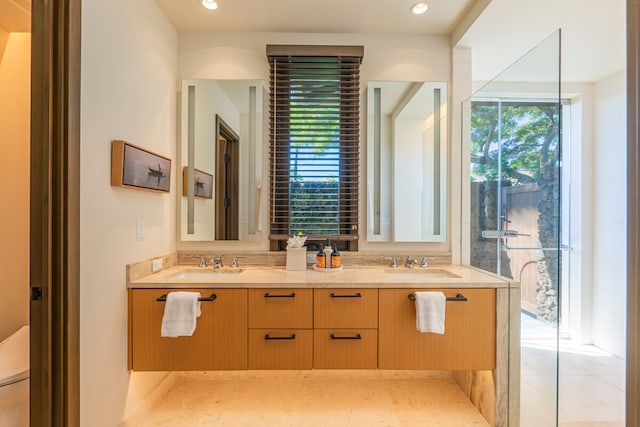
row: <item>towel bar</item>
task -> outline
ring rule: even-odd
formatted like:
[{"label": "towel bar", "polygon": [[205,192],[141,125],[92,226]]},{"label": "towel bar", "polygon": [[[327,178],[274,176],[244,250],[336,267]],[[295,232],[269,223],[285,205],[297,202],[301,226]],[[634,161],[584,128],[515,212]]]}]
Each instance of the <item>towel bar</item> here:
[{"label": "towel bar", "polygon": [[295,292],[290,293],[292,294],[282,295],[272,295],[268,293],[266,293],[264,294],[264,298],[294,298],[295,296]]},{"label": "towel bar", "polygon": [[340,295],[333,293],[330,294],[330,297],[333,298],[361,298],[362,296],[363,295],[359,292],[355,294]]},{"label": "towel bar", "polygon": [[[457,297],[448,297],[447,296],[446,301],[449,301],[464,302],[469,300],[463,295],[459,293],[455,296]],[[413,294],[409,294],[408,297],[410,300],[415,301],[416,299],[415,294],[411,293]]]},{"label": "towel bar", "polygon": [[[214,301],[217,297],[217,295],[216,294],[212,294],[208,297],[200,297],[199,296],[198,301],[209,302]],[[156,301],[161,302],[166,302],[167,298],[167,294],[164,294],[162,295],[156,299]]]}]

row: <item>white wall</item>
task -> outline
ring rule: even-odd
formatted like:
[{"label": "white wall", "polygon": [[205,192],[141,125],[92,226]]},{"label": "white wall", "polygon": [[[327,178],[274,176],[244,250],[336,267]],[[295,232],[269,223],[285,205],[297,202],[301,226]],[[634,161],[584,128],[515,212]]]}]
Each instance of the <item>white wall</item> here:
[{"label": "white wall", "polygon": [[593,344],[624,358],[626,337],[626,214],[626,74],[622,71],[594,83],[594,125],[593,205]]},{"label": "white wall", "polygon": [[29,324],[29,241],[30,125],[30,50],[31,38],[29,33],[9,33],[0,28],[0,193],[2,197],[2,207],[0,211],[0,268],[2,272],[0,307],[0,342],[23,325]]},{"label": "white wall", "polygon": [[[448,37],[439,36],[349,34],[254,33],[195,33],[179,33],[179,79],[261,79],[268,88],[269,69],[266,54],[266,44],[315,44],[364,45],[364,57],[361,68],[361,90],[363,94],[368,80],[429,81],[451,82],[451,51]],[[360,225],[361,223],[359,250],[408,251],[412,250],[449,252],[452,243],[372,243],[366,241],[366,148],[363,142],[361,148]],[[266,232],[261,242],[234,242],[194,244],[181,242],[179,249],[212,250],[231,247],[237,249],[268,249],[268,188],[263,188],[263,214]],[[268,133],[263,134],[263,182],[268,184]],[[366,141],[365,110],[361,115],[361,141]],[[450,159],[450,165],[459,165],[459,160]]]},{"label": "white wall", "polygon": [[[139,404],[139,396],[144,397],[166,374],[131,374],[127,370],[127,294],[125,286],[125,264],[175,251],[176,231],[176,151],[177,33],[152,0],[84,0],[82,10],[81,119],[81,180],[80,341],[80,382],[81,426],[109,427],[118,426],[124,415]],[[110,146],[113,139],[122,139],[173,159],[170,194],[110,187]],[[135,229],[138,218],[144,221],[144,238],[137,241]]]}]

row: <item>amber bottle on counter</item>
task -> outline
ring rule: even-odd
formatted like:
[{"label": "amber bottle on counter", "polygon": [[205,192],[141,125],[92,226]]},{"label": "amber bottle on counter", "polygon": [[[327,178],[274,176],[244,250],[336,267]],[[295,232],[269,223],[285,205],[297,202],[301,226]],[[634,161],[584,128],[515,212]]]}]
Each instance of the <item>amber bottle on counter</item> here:
[{"label": "amber bottle on counter", "polygon": [[340,268],[341,266],[341,259],[340,254],[337,249],[337,245],[335,243],[333,246],[333,251],[331,254],[331,268]]},{"label": "amber bottle on counter", "polygon": [[320,250],[317,252],[316,257],[316,268],[326,268],[327,264],[327,257],[324,251],[323,250],[322,246],[320,246]]}]

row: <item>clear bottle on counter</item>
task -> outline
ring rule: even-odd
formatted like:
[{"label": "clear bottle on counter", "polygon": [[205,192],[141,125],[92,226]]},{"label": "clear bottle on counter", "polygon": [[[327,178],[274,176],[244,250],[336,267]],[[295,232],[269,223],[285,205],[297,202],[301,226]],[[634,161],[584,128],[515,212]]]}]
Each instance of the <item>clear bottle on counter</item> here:
[{"label": "clear bottle on counter", "polygon": [[331,268],[331,259],[332,249],[330,240],[328,239],[324,247],[325,260],[326,264],[325,267],[327,268]]}]

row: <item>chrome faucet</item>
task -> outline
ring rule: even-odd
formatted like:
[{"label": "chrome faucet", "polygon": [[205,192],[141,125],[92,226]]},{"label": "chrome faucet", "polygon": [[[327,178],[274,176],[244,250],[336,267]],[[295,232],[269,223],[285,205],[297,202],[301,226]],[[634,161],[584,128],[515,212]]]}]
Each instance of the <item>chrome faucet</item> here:
[{"label": "chrome faucet", "polygon": [[207,264],[204,256],[193,256],[193,258],[200,258],[199,265],[200,268],[206,268],[207,266]]},{"label": "chrome faucet", "polygon": [[405,267],[409,269],[413,269],[416,264],[418,263],[417,259],[410,257],[412,256],[407,256],[405,263]]},{"label": "chrome faucet", "polygon": [[219,269],[223,267],[222,258],[220,255],[216,257],[211,259],[210,261],[213,265],[214,270],[215,269]]},{"label": "chrome faucet", "polygon": [[231,260],[230,267],[233,268],[238,268],[239,266],[239,264],[237,260],[238,257],[233,257],[232,262]]}]

